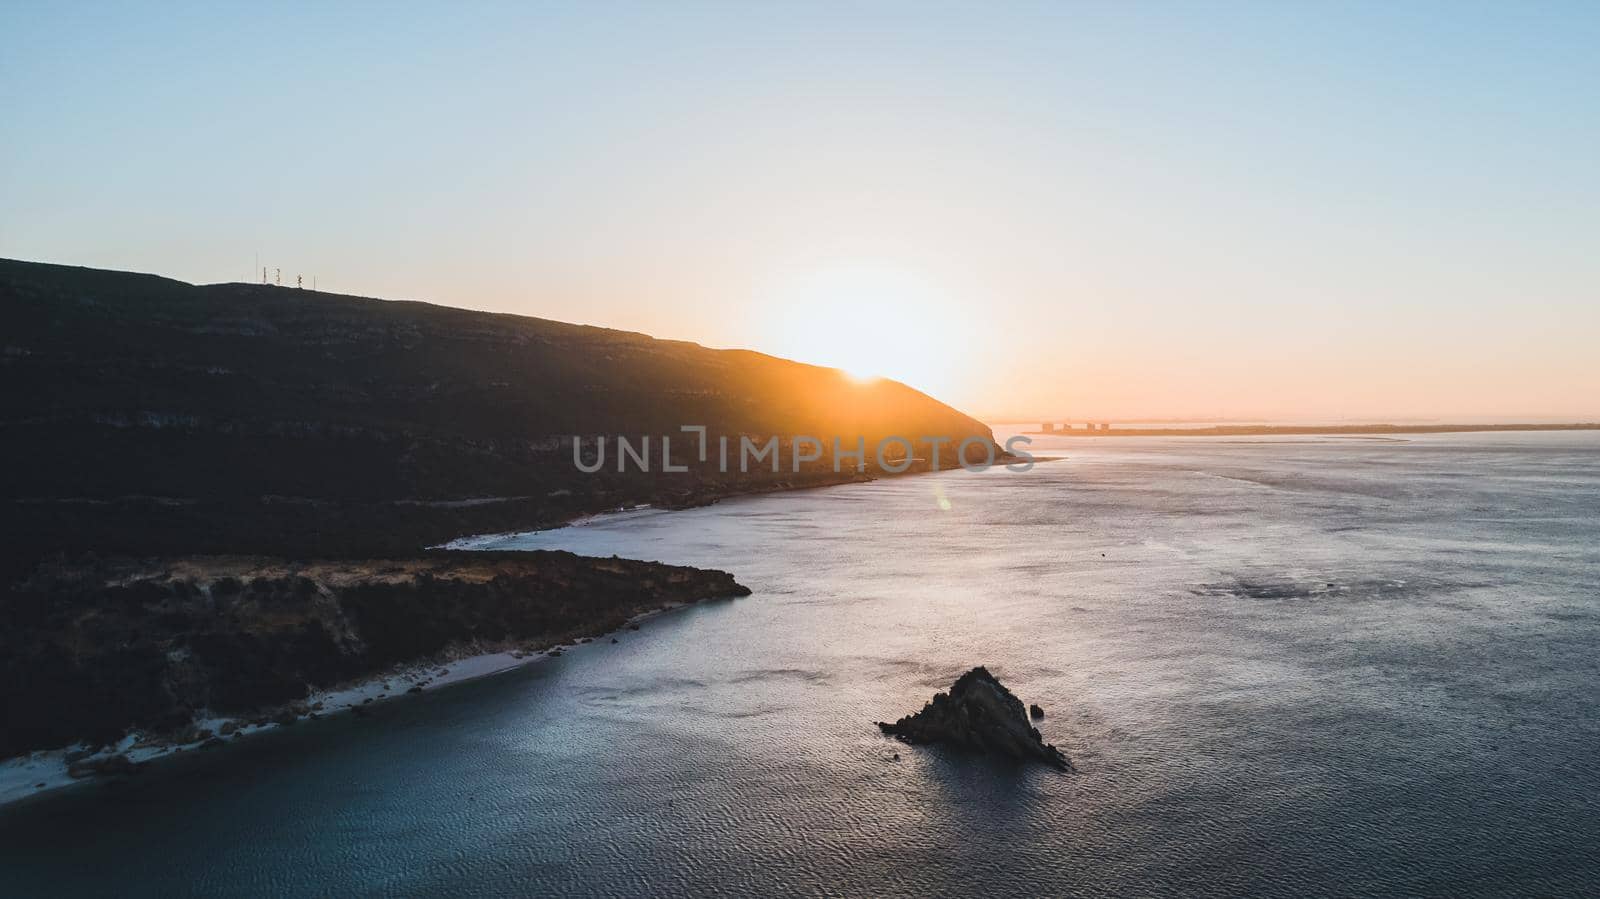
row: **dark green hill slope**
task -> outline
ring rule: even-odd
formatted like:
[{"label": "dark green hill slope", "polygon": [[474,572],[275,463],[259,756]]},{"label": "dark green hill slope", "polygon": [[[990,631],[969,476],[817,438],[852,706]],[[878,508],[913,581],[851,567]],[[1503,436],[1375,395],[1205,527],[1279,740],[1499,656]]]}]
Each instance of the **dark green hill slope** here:
[{"label": "dark green hill slope", "polygon": [[688,474],[579,473],[568,442],[573,435],[672,435],[678,457],[693,447],[679,425],[705,425],[712,435],[811,435],[873,441],[886,435],[988,436],[983,424],[896,381],[856,383],[836,371],[758,354],[518,316],[247,284],[197,286],[149,275],[0,260],[0,492],[16,550],[29,556],[53,550],[367,553],[402,550],[469,530],[531,526],[630,502],[693,502],[722,493],[831,479],[831,466],[806,472],[741,476],[698,466]]}]

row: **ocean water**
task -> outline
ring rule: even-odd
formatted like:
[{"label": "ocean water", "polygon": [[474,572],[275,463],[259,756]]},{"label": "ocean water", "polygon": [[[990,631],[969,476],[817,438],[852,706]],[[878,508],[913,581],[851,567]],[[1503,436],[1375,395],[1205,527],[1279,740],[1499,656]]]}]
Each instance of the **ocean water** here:
[{"label": "ocean water", "polygon": [[[513,673],[390,704],[368,720],[328,719],[167,763],[122,786],[82,790],[0,811],[0,895],[958,895],[1591,895],[1600,889],[1600,445],[1596,434],[1470,434],[1388,439],[1116,439],[1062,442],[1063,458],[1024,474],[959,472],[736,500],[688,512],[631,515],[490,542],[730,569],[755,595],[686,609]],[[1046,715],[1040,730],[1075,761],[1069,774],[886,741],[872,724],[913,711],[963,671],[982,663]]]}]

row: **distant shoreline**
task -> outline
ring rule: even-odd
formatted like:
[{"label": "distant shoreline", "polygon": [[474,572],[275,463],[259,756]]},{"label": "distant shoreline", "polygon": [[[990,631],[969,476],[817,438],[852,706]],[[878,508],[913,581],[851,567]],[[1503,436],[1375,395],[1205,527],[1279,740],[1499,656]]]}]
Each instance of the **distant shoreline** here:
[{"label": "distant shoreline", "polygon": [[1390,424],[1300,426],[1249,425],[1182,428],[1115,428],[1091,430],[1084,428],[1049,431],[1025,431],[1028,436],[1094,437],[1119,436],[1203,437],[1226,436],[1296,436],[1381,435],[1534,431],[1600,431],[1600,422],[1582,423],[1536,424],[1529,423],[1489,424],[1396,425]]}]

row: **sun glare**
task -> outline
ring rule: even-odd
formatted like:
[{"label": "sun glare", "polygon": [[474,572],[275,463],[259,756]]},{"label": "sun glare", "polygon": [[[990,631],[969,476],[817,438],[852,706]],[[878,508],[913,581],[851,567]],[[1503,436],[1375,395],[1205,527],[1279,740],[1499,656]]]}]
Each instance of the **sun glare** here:
[{"label": "sun glare", "polygon": [[837,368],[854,381],[864,384],[886,376],[938,396],[957,377],[962,327],[960,309],[940,286],[915,272],[890,265],[853,263],[824,267],[785,281],[760,303],[767,318],[761,328],[768,337],[762,348],[794,360]]}]

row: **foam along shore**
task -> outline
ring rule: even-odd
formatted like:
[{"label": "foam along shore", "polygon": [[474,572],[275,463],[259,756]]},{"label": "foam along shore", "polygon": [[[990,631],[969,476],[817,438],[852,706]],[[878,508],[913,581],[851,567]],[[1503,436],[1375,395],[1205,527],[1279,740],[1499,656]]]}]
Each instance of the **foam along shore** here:
[{"label": "foam along shore", "polygon": [[13,590],[4,608],[7,726],[1,734],[0,804],[32,796],[80,779],[131,773],[143,763],[189,749],[212,748],[233,739],[378,702],[504,671],[630,627],[650,615],[698,601],[749,595],[725,572],[618,559],[590,559],[565,552],[429,553],[412,559],[294,562],[257,557],[189,557],[161,560],[88,560],[50,562]]},{"label": "foam along shore", "polygon": [[179,734],[164,736],[131,731],[115,742],[94,748],[82,743],[59,749],[37,751],[0,761],[0,807],[113,777],[135,774],[148,764],[193,751],[214,749],[251,736],[339,714],[361,715],[371,706],[507,672],[571,652],[607,649],[628,631],[638,630],[645,620],[690,606],[693,602],[677,602],[635,615],[614,631],[535,649],[518,648],[400,665],[389,671],[310,693],[304,700],[288,703],[263,715],[199,717]]}]

